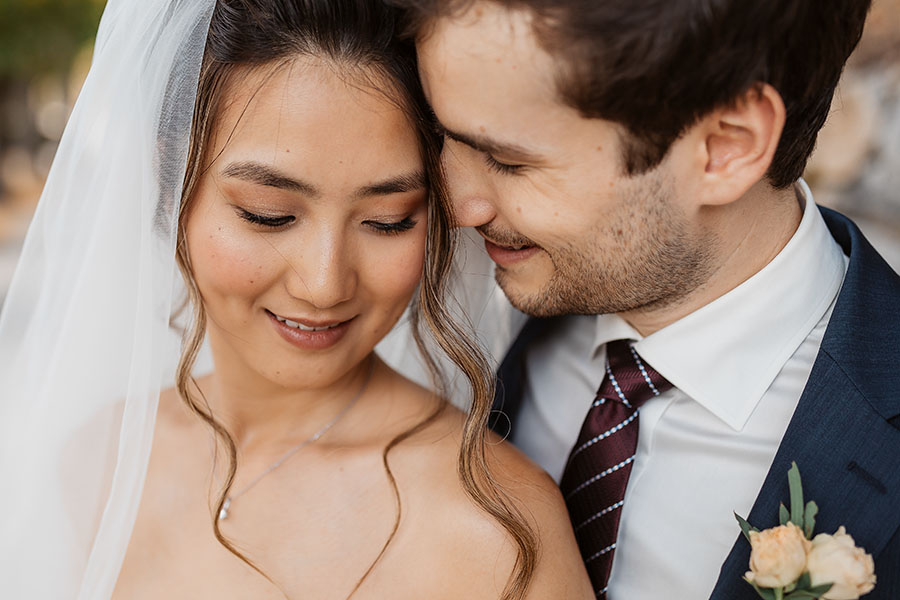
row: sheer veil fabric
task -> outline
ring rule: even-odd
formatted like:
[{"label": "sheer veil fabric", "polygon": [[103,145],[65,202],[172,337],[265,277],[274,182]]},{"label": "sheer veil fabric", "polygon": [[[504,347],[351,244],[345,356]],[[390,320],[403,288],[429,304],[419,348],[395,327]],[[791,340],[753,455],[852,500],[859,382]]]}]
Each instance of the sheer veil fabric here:
[{"label": "sheer veil fabric", "polygon": [[67,126],[30,230],[0,320],[0,571],[0,596],[7,598],[66,599],[106,599],[112,593],[136,515],[148,460],[160,387],[171,385],[180,350],[179,337],[168,325],[183,288],[174,260],[177,220],[199,72],[214,0],[110,0],[101,21],[91,69]]},{"label": "sheer veil fabric", "polygon": [[[182,335],[169,323],[187,296],[175,262],[176,230],[198,79],[214,0],[109,0],[98,31],[92,66],[65,131],[34,217],[0,319],[0,598],[106,600],[112,594],[135,521],[147,469],[160,390],[173,386]],[[514,332],[505,298],[493,282],[492,266],[472,231],[464,237],[452,290],[453,312],[474,327],[489,354],[498,360]],[[429,375],[415,347],[407,318],[376,349],[388,363],[414,379],[429,385]],[[451,399],[464,407],[469,397],[468,386],[450,360],[434,352],[451,382]]]}]

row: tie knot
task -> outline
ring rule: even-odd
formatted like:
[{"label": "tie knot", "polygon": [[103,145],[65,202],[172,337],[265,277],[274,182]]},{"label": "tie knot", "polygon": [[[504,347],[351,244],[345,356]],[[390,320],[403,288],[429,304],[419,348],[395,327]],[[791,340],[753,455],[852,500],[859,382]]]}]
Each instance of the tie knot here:
[{"label": "tie knot", "polygon": [[598,398],[602,398],[621,402],[627,406],[636,408],[651,398],[665,392],[674,386],[642,359],[634,349],[629,340],[613,340],[607,344],[607,352],[606,375],[598,391]]}]

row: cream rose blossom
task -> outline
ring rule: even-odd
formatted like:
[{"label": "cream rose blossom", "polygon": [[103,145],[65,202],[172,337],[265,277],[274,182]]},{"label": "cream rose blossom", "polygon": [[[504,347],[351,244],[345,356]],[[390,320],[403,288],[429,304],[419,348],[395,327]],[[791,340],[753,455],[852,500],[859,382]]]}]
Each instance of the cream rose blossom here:
[{"label": "cream rose blossom", "polygon": [[803,531],[791,522],[787,524],[757,532],[750,532],[751,555],[750,560],[750,571],[746,573],[746,578],[760,587],[775,588],[786,586],[796,581],[807,568],[807,553],[810,543],[805,537]]},{"label": "cream rose blossom", "polygon": [[820,534],[813,538],[807,566],[813,586],[833,582],[832,588],[821,598],[828,600],[854,600],[873,590],[876,581],[873,558],[862,549],[856,546],[852,537],[847,533],[842,525],[834,535]]}]

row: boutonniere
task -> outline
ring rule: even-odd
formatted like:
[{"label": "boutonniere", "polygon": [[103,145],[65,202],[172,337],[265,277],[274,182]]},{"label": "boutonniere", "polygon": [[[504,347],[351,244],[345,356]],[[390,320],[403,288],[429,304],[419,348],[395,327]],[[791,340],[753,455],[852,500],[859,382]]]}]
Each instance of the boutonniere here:
[{"label": "boutonniere", "polygon": [[835,600],[854,600],[871,591],[876,583],[873,558],[857,545],[842,525],[833,535],[823,534],[813,535],[818,508],[815,502],[804,503],[800,473],[796,463],[792,463],[788,476],[790,495],[790,509],[781,503],[779,526],[760,531],[735,513],[744,535],[751,544],[750,570],[744,578],[764,600],[812,599]]}]

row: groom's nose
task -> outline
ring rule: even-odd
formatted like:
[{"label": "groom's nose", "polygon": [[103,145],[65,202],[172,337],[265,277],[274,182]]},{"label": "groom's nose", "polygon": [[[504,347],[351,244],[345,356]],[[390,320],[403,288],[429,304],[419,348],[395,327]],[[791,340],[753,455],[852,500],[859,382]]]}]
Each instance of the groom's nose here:
[{"label": "groom's nose", "polygon": [[477,151],[448,140],[445,144],[442,153],[442,161],[448,190],[458,225],[464,227],[476,227],[492,221],[496,215],[496,193],[493,185],[486,176],[484,160]]}]

